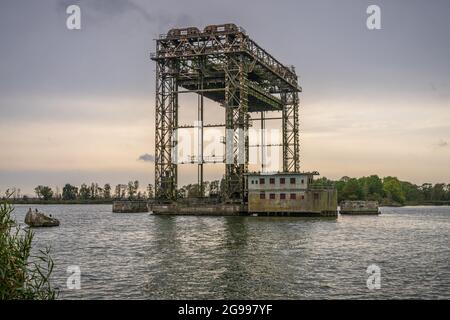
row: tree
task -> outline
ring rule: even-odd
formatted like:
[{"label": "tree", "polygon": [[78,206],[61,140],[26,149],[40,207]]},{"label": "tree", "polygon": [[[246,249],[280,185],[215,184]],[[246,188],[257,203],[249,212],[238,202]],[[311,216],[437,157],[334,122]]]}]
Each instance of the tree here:
[{"label": "tree", "polygon": [[177,190],[177,197],[180,198],[186,198],[187,196],[187,191],[185,187],[181,187],[181,188]]},{"label": "tree", "polygon": [[423,195],[425,201],[431,201],[432,199],[432,184],[430,183],[424,183],[420,188],[421,191]]},{"label": "tree", "polygon": [[220,190],[220,184],[219,180],[214,180],[213,182],[212,180],[209,186],[209,196],[213,196],[215,197],[219,195]]},{"label": "tree", "polygon": [[438,183],[434,185],[431,192],[432,192],[432,200],[435,201],[445,201],[446,195],[446,185],[443,183]]},{"label": "tree", "polygon": [[198,184],[188,184],[185,188],[187,192],[187,197],[190,198],[196,198],[200,197],[200,189]]},{"label": "tree", "polygon": [[385,192],[387,199],[398,203],[403,204],[405,203],[405,197],[402,191],[400,181],[395,177],[385,177],[383,180],[383,191]]},{"label": "tree", "polygon": [[88,200],[90,197],[90,189],[87,185],[83,183],[81,186],[79,191],[80,199],[84,200]]},{"label": "tree", "polygon": [[137,181],[130,181],[127,186],[127,189],[128,197],[130,200],[134,199],[137,192],[139,186],[139,182]]},{"label": "tree", "polygon": [[423,203],[424,197],[419,187],[416,185],[409,182],[400,181],[402,191],[405,197],[405,202],[413,204]]},{"label": "tree", "polygon": [[115,199],[125,199],[126,189],[127,189],[127,185],[119,184],[115,186]]},{"label": "tree", "polygon": [[115,199],[119,199],[120,197],[121,192],[120,183],[118,186],[117,184],[115,188],[114,197]]},{"label": "tree", "polygon": [[367,186],[368,194],[377,194],[381,196],[383,195],[383,183],[381,177],[380,179],[378,175],[371,175],[367,180]]},{"label": "tree", "polygon": [[154,197],[153,189],[153,185],[152,184],[148,184],[147,189],[148,198],[150,199]]},{"label": "tree", "polygon": [[57,199],[61,199],[61,195],[59,186],[56,186],[54,194],[54,198]]},{"label": "tree", "polygon": [[133,184],[134,186],[134,192],[136,196],[137,194],[137,198],[140,199],[141,197],[141,195],[139,191],[138,193],[139,185],[139,181],[135,180]]},{"label": "tree", "polygon": [[51,188],[47,186],[45,186],[39,185],[39,186],[35,188],[35,192],[39,199],[41,199],[46,200],[46,201],[51,199],[53,195],[53,192]]},{"label": "tree", "polygon": [[210,182],[208,181],[204,181],[201,189],[199,185],[199,193],[202,197],[209,196]]},{"label": "tree", "polygon": [[89,198],[93,200],[98,198],[99,196],[100,189],[98,185],[98,183],[91,183],[91,185],[89,189]]},{"label": "tree", "polygon": [[383,184],[382,180],[377,176],[379,175],[371,175],[371,176],[358,179],[358,180],[363,191],[363,198],[367,200],[373,200],[380,201],[382,198],[384,193],[383,190]]},{"label": "tree", "polygon": [[337,191],[338,197],[338,202],[342,202],[340,201],[345,200],[343,196],[343,190],[346,184],[346,182],[342,180],[340,180],[335,182],[335,186]]},{"label": "tree", "polygon": [[220,195],[223,199],[224,198],[226,197],[227,187],[226,181],[224,177],[220,180]]},{"label": "tree", "polygon": [[106,199],[110,199],[111,197],[111,188],[110,184],[105,184],[103,190],[103,198]]},{"label": "tree", "polygon": [[313,181],[312,186],[322,187],[333,186],[334,184],[334,182],[325,177],[323,177],[318,179],[317,179]]},{"label": "tree", "polygon": [[66,184],[63,188],[62,195],[62,199],[65,200],[73,200],[77,199],[78,193],[78,188],[69,184]]},{"label": "tree", "polygon": [[357,179],[353,178],[350,178],[345,184],[345,185],[342,190],[342,199],[345,200],[359,200],[363,198],[363,192],[361,187]]}]

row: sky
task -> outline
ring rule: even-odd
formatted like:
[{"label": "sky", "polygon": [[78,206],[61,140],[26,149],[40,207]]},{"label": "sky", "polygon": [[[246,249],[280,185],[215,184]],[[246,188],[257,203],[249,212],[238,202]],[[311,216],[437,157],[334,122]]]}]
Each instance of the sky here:
[{"label": "sky", "polygon": [[[389,175],[418,184],[450,181],[450,25],[448,0],[420,1],[415,0],[367,1],[348,0],[292,1],[228,1],[60,0],[1,0],[0,9],[0,193],[11,187],[20,188],[24,194],[33,194],[34,186],[43,185],[62,188],[65,183],[77,184],[94,182],[116,184],[138,179],[143,186],[154,181],[155,63],[148,58],[155,49],[155,38],[174,27],[198,26],[201,30],[205,25],[231,22],[243,27],[252,38],[284,64],[295,66],[303,91],[300,95],[300,147],[301,171],[316,170],[328,178],[337,179],[343,176]],[[188,124],[196,118],[195,96],[180,99],[181,118]],[[68,30],[66,8],[73,3],[81,7],[81,30]],[[366,8],[373,3],[381,8],[381,30],[368,30]],[[222,123],[223,109],[208,101],[204,122]],[[191,183],[196,181],[196,166],[180,166],[179,184]],[[220,178],[224,167],[206,165],[206,180]]]}]

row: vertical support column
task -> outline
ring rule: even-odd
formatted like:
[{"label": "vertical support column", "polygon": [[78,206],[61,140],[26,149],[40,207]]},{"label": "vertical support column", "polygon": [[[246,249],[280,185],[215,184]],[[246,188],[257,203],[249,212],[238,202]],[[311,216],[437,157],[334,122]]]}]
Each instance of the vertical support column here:
[{"label": "vertical support column", "polygon": [[235,200],[244,201],[246,196],[246,180],[244,175],[248,170],[248,151],[249,147],[248,132],[249,121],[248,108],[248,99],[247,76],[245,69],[244,63],[239,55],[230,55],[225,70],[225,81],[226,85],[225,96],[226,138],[226,172],[225,176],[227,192],[227,198]]},{"label": "vertical support column", "polygon": [[198,95],[198,123],[197,121],[198,129],[198,142],[197,140],[198,148],[197,154],[198,156],[198,182],[199,194],[202,198],[204,195],[204,179],[203,175],[204,171],[203,165],[204,161],[203,152],[203,126],[204,118],[203,120],[204,112],[204,95],[203,91],[204,87],[203,70],[203,64],[200,60],[198,68],[199,72],[198,79],[199,77],[198,89],[200,92]]},{"label": "vertical support column", "polygon": [[166,59],[157,61],[156,80],[156,103],[155,126],[155,196],[159,199],[171,200],[176,198],[177,178],[177,167],[176,160],[177,144],[176,131],[174,130],[178,125],[178,100],[176,75],[176,64]]},{"label": "vertical support column", "polygon": [[283,141],[283,172],[300,172],[299,149],[299,123],[298,110],[299,106],[298,91],[290,91],[281,93],[281,99],[283,103],[282,117]]},{"label": "vertical support column", "polygon": [[297,91],[293,92],[292,91],[293,98],[294,120],[293,118],[294,126],[294,156],[293,160],[294,164],[294,172],[300,172],[300,158],[299,154],[300,154],[299,130],[299,96]]},{"label": "vertical support column", "polygon": [[262,174],[264,172],[265,154],[265,124],[264,113],[265,112],[261,111],[261,150],[261,170]]}]

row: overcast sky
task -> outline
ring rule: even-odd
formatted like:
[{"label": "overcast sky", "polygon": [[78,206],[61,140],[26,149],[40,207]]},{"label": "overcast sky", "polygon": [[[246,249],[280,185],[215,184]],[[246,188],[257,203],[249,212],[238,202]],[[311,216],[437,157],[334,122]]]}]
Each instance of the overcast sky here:
[{"label": "overcast sky", "polygon": [[[391,175],[420,184],[426,182],[450,182],[450,2],[446,0],[422,1],[255,1],[228,1],[48,0],[37,1],[1,0],[0,8],[0,192],[14,185],[30,195],[37,184],[63,187],[66,182],[74,184],[95,182],[116,184],[138,179],[142,185],[153,181],[154,169],[151,161],[154,150],[155,65],[149,58],[149,53],[155,50],[154,38],[173,27],[194,26],[232,22],[243,27],[251,37],[283,63],[295,65],[303,91],[301,98],[301,170],[316,170],[330,178],[376,174],[383,176]],[[366,7],[374,3],[381,7],[381,30],[368,30],[366,26]],[[77,3],[81,8],[81,30],[67,30],[66,25],[66,7]],[[186,121],[195,118],[194,100],[187,97],[180,107]],[[180,183],[194,182],[196,175],[193,167],[183,167],[180,171]],[[211,103],[211,108],[206,110],[206,119],[216,123],[222,122],[219,107]],[[223,172],[221,167],[208,167],[206,179],[219,178]]]}]

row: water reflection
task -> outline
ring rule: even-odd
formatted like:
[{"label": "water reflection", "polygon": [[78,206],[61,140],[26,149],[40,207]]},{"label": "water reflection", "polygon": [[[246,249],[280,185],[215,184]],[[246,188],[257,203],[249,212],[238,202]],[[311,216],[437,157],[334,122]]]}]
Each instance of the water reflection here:
[{"label": "water reflection", "polygon": [[[61,297],[67,299],[77,298],[96,299],[183,299],[252,299],[363,298],[448,298],[450,290],[450,207],[383,208],[379,217],[340,217],[336,219],[327,219],[260,217],[222,217],[156,216],[145,214],[112,214],[110,206],[97,205],[69,206],[39,206],[39,209],[60,219],[61,227],[36,230],[36,249],[51,244],[55,265],[54,283],[63,288]],[[382,290],[368,291],[366,284],[366,267],[374,262],[382,269]],[[81,266],[82,275],[82,290],[75,291],[64,289],[67,276],[66,267],[73,264]],[[15,214],[22,222],[28,206],[17,206]]]},{"label": "water reflection", "polygon": [[224,230],[222,242],[223,249],[221,259],[224,260],[223,270],[216,282],[216,286],[220,289],[221,298],[226,299],[248,297],[250,288],[246,284],[252,273],[249,269],[255,267],[252,263],[253,260],[248,247],[248,231],[247,218],[243,217],[226,217],[224,220]]}]

